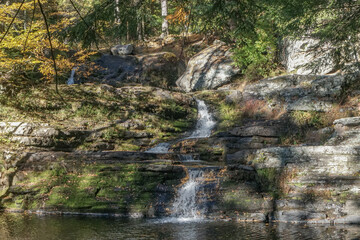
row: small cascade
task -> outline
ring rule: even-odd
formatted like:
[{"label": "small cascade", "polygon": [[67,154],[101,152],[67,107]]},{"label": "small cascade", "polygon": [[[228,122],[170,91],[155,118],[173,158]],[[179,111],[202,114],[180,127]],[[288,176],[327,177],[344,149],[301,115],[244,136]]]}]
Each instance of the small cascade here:
[{"label": "small cascade", "polygon": [[170,143],[161,143],[152,148],[147,150],[146,152],[149,153],[168,153],[169,147],[170,147]]},{"label": "small cascade", "polygon": [[75,66],[71,71],[71,74],[68,80],[67,81],[67,85],[73,85],[74,83],[74,79],[75,73],[77,69]]},{"label": "small cascade", "polygon": [[[195,130],[192,133],[188,138],[185,138],[178,141],[181,141],[186,139],[197,138],[205,138],[210,137],[212,129],[216,126],[216,122],[213,117],[209,112],[207,107],[204,101],[203,100],[195,99],[197,103],[198,113],[199,117],[198,118]],[[151,153],[168,153],[171,144],[169,143],[161,143],[150,149],[144,152]],[[193,160],[191,155],[185,160]]]},{"label": "small cascade", "polygon": [[195,161],[195,160],[193,156],[194,155],[188,154],[181,154],[180,156],[179,154],[179,159],[184,162],[188,162]]},{"label": "small cascade", "polygon": [[207,107],[204,101],[202,100],[196,99],[198,111],[199,118],[197,122],[195,130],[191,135],[189,138],[205,138],[210,137],[212,129],[216,126],[216,122],[213,117],[209,112]]},{"label": "small cascade", "polygon": [[195,220],[199,220],[203,218],[203,214],[198,204],[198,197],[197,195],[204,180],[203,176],[204,172],[202,170],[194,169],[189,169],[188,177],[190,178],[188,180],[178,191],[177,197],[174,202],[172,211],[173,213],[172,215],[177,218],[181,221]]}]

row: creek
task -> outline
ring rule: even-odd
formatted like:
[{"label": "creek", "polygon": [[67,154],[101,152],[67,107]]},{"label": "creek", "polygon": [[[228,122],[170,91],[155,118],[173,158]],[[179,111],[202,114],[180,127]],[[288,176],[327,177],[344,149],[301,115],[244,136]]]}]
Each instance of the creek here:
[{"label": "creek", "polygon": [[109,218],[70,216],[47,216],[12,214],[0,214],[0,239],[6,240],[11,239],[45,240],[58,239],[66,240],[99,239],[155,239],[178,240],[182,239],[187,240],[226,239],[279,240],[277,239],[292,240],[316,240],[359,239],[360,226],[343,225],[335,226],[320,226],[297,224],[282,224],[242,223],[219,221],[185,222],[181,223],[165,222],[161,222],[154,220],[133,220],[118,218]]}]

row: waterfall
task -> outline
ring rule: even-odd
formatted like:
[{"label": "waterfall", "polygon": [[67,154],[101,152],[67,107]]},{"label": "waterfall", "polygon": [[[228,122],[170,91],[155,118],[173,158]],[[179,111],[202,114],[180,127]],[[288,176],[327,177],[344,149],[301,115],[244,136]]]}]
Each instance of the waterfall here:
[{"label": "waterfall", "polygon": [[203,218],[201,210],[198,205],[198,197],[197,195],[204,180],[203,177],[204,172],[202,170],[194,169],[189,169],[188,177],[189,177],[188,181],[178,190],[177,197],[174,202],[172,210],[173,216],[177,218],[181,221],[194,220],[199,220]]},{"label": "waterfall", "polygon": [[212,129],[215,127],[216,123],[212,116],[209,112],[207,107],[204,101],[202,100],[196,99],[199,117],[194,131],[189,138],[206,138],[210,136],[211,134]]},{"label": "waterfall", "polygon": [[191,154],[181,154],[180,156],[179,154],[179,159],[184,162],[193,162],[198,160],[195,160],[193,155]]},{"label": "waterfall", "polygon": [[[162,220],[161,222],[176,222],[199,221],[203,221],[206,210],[205,204],[209,202],[208,195],[204,193],[209,190],[209,179],[205,180],[205,173],[203,169],[195,168],[187,168],[188,174],[188,180],[179,188],[171,210],[172,210],[171,218]],[[198,118],[195,130],[192,133],[188,138],[181,139],[180,141],[193,138],[208,138],[211,134],[212,129],[215,127],[216,123],[213,117],[209,112],[207,107],[204,101],[196,99],[198,111]],[[167,153],[171,144],[169,143],[161,143],[145,152],[151,153]],[[183,154],[178,157],[184,163],[198,162],[192,154]],[[207,185],[207,190],[203,187]]]},{"label": "waterfall", "polygon": [[[198,117],[199,115],[195,129],[190,136],[190,137],[184,139],[199,138],[205,138],[210,137],[212,129],[216,126],[216,122],[213,117],[209,112],[207,107],[204,101],[203,100],[195,99],[197,103],[198,113]],[[171,144],[169,143],[160,143],[154,147],[147,150],[146,152],[149,153],[168,153],[168,150]],[[189,158],[188,158],[187,160],[194,160]],[[178,141],[185,140],[183,139],[182,139]]]},{"label": "waterfall", "polygon": [[75,73],[77,69],[75,66],[71,71],[71,74],[67,82],[67,85],[73,85],[74,83],[74,79]]}]

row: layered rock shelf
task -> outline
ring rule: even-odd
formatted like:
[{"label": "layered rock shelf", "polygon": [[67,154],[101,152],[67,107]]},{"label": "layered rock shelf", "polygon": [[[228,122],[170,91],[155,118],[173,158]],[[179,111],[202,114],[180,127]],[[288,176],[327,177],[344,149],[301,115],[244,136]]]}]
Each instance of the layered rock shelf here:
[{"label": "layered rock shelf", "polygon": [[[121,49],[115,48],[113,55],[104,55],[95,63],[102,68],[96,81],[107,84],[69,85],[67,99],[79,97],[66,105],[51,105],[57,120],[33,122],[30,117],[17,121],[0,121],[0,207],[5,211],[24,211],[45,213],[102,214],[126,217],[151,217],[174,216],[174,202],[188,181],[194,182],[199,188],[192,195],[192,210],[201,209],[203,216],[212,219],[228,219],[238,221],[283,222],[302,222],[322,224],[360,224],[360,128],[358,88],[359,73],[328,75],[285,75],[239,85],[234,89],[229,85],[220,89],[215,89],[233,80],[240,70],[232,66],[231,50],[219,41],[192,56],[186,70],[181,61],[173,53],[163,52],[116,56]],[[164,146],[158,154],[150,151],[157,146]],[[196,103],[198,107],[198,124],[196,124]],[[157,87],[138,86],[138,83]],[[165,90],[158,87],[175,90]]]}]

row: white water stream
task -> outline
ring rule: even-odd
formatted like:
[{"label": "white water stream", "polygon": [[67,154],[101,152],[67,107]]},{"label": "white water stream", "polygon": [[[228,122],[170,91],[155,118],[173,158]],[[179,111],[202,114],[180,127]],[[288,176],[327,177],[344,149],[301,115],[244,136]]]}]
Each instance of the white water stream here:
[{"label": "white water stream", "polygon": [[[199,206],[199,192],[204,182],[204,171],[200,169],[188,169],[188,180],[178,189],[177,194],[172,207],[172,217],[161,221],[164,222],[179,222],[202,221],[204,217],[202,211]],[[215,127],[216,123],[213,117],[209,112],[207,107],[204,101],[196,99],[198,111],[198,118],[195,130],[194,130],[190,136],[181,140],[196,138],[206,138],[210,137],[212,129]],[[171,144],[169,143],[161,143],[145,152],[150,153],[167,153]],[[179,156],[182,162],[195,162],[193,155],[189,154],[184,154]]]},{"label": "white water stream", "polygon": [[71,74],[67,82],[67,85],[73,85],[75,83],[74,80],[75,73],[77,69],[75,66],[71,71]]},{"label": "white water stream", "polygon": [[148,153],[168,153],[168,150],[170,146],[170,143],[161,143],[152,148],[146,151]]},{"label": "white water stream", "polygon": [[[198,118],[197,123],[195,129],[189,137],[184,139],[199,138],[205,138],[210,137],[212,129],[216,126],[216,122],[213,117],[209,112],[207,107],[204,101],[203,100],[195,99],[197,103],[198,114]],[[168,153],[168,150],[171,144],[169,143],[161,143],[152,148],[147,150],[146,152],[151,153]],[[191,158],[186,159],[190,161],[194,159],[191,156]],[[184,140],[183,138],[179,141]]]},{"label": "white water stream", "polygon": [[201,170],[193,169],[189,169],[188,176],[189,178],[187,182],[179,189],[177,193],[177,197],[173,204],[172,211],[172,215],[178,219],[178,221],[194,221],[202,219],[203,215],[201,211],[198,206],[197,194],[199,191],[200,187],[204,180],[203,177],[204,172]]},{"label": "white water stream", "polygon": [[202,100],[196,99],[198,111],[198,119],[195,130],[191,135],[189,138],[205,138],[210,137],[212,129],[216,126],[216,122],[213,117],[209,112],[207,107],[204,101]]}]

